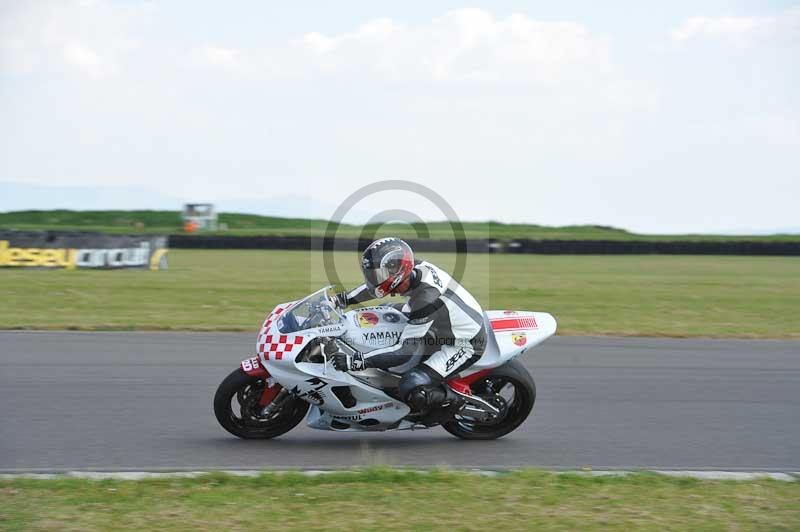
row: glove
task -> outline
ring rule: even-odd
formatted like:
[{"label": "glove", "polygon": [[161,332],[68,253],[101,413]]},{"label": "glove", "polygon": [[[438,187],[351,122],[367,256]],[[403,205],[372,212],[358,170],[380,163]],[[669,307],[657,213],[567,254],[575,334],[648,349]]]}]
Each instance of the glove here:
[{"label": "glove", "polygon": [[346,292],[341,292],[335,294],[330,297],[330,300],[336,309],[345,309],[347,306],[347,302],[348,300]]},{"label": "glove", "polygon": [[334,368],[339,371],[360,371],[366,368],[363,355],[361,353],[357,353],[350,355],[339,352],[332,355],[332,364]]}]

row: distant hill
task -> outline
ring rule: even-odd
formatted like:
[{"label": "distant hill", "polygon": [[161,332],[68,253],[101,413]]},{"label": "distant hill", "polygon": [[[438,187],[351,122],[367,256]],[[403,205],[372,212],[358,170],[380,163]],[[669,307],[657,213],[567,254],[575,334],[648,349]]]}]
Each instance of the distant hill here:
[{"label": "distant hill", "polygon": [[[83,211],[61,210],[30,210],[0,213],[0,228],[10,228],[22,230],[78,230],[120,233],[148,233],[171,234],[183,232],[180,214],[176,211],[137,210]],[[767,240],[800,241],[800,235],[783,234],[775,235],[642,235],[611,227],[589,225],[556,227],[527,224],[505,224],[497,222],[462,222],[467,238],[492,238],[506,240],[518,238],[560,240],[641,240],[650,241],[673,240],[712,241],[723,240]],[[218,220],[228,228],[218,233],[232,235],[324,235],[329,222],[323,220],[274,217],[249,214],[221,213]],[[337,227],[336,235],[349,237],[394,235],[405,238],[452,239],[453,235],[449,222],[431,222],[414,226],[398,223],[368,226],[342,224]]]}]

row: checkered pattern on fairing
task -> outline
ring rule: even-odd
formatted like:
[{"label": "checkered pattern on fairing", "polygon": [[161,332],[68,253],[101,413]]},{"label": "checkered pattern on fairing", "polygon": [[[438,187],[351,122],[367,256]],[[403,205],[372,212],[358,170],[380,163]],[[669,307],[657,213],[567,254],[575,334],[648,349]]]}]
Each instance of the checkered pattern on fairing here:
[{"label": "checkered pattern on fairing", "polygon": [[289,353],[293,350],[295,345],[301,345],[303,342],[303,336],[297,335],[285,335],[270,330],[272,325],[288,307],[290,307],[294,302],[289,303],[277,306],[267,317],[262,326],[257,344],[257,352],[264,355],[264,360],[282,360],[284,354]]},{"label": "checkered pattern on fairing", "polygon": [[264,336],[264,342],[259,345],[259,353],[264,353],[264,357],[267,361],[271,359],[280,360],[283,358],[284,353],[290,353],[296,345],[301,345],[304,340],[302,336],[296,335],[273,335],[272,334]]}]

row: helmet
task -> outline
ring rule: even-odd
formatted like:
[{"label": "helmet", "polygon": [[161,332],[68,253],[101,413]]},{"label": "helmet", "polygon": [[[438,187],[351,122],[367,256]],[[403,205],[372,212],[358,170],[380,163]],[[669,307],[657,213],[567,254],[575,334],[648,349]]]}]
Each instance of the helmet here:
[{"label": "helmet", "polygon": [[384,238],[375,241],[366,248],[362,255],[361,268],[366,284],[376,297],[383,297],[389,295],[404,281],[409,278],[414,267],[413,251],[407,243],[397,238]]}]

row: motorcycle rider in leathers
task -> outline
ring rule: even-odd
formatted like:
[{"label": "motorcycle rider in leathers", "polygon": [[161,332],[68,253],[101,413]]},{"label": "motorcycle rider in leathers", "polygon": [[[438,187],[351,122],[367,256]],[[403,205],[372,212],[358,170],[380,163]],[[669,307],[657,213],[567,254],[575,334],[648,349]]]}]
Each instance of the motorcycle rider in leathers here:
[{"label": "motorcycle rider in leathers", "polygon": [[361,267],[365,283],[349,292],[337,294],[333,301],[340,308],[391,295],[399,295],[409,298],[402,310],[408,316],[408,322],[397,344],[362,354],[335,353],[332,357],[334,367],[341,371],[358,371],[367,368],[387,369],[397,367],[407,363],[422,350],[427,357],[422,364],[416,365],[403,374],[398,387],[399,398],[411,407],[412,411],[424,414],[439,406],[449,406],[455,395],[442,383],[445,379],[464,370],[476,362],[485,351],[486,333],[481,307],[472,295],[444,271],[427,261],[415,261],[410,245],[397,238],[383,238],[372,243],[363,252]]}]

